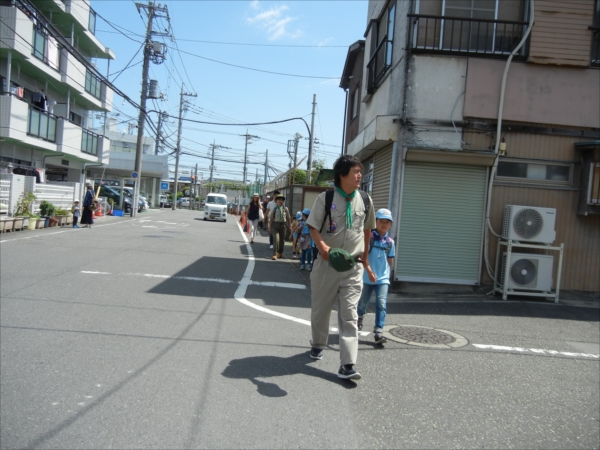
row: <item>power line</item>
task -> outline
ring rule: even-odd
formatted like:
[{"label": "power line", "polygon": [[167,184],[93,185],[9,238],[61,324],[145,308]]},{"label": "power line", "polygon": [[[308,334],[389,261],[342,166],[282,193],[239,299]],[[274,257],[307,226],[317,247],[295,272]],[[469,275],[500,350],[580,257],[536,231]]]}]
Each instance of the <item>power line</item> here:
[{"label": "power line", "polygon": [[340,76],[334,77],[314,76],[293,74],[283,73],[253,68],[238,65],[216,60],[181,50],[179,50],[180,52],[202,59],[210,61],[216,63],[233,67],[259,72],[277,75],[284,76],[305,78],[318,79],[338,79]]}]

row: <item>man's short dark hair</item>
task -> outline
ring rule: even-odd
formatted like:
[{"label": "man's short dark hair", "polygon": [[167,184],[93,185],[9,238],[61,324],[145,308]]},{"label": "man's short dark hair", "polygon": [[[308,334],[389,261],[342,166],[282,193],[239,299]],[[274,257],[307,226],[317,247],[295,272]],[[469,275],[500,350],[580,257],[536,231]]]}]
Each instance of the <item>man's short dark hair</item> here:
[{"label": "man's short dark hair", "polygon": [[334,164],[333,168],[334,178],[334,183],[336,187],[340,187],[341,181],[341,177],[347,176],[351,168],[359,165],[362,169],[362,164],[359,159],[354,156],[350,155],[343,155],[338,158]]},{"label": "man's short dark hair", "polygon": [[273,194],[274,194],[274,196],[281,194],[280,193],[280,191],[276,190],[275,190]]}]

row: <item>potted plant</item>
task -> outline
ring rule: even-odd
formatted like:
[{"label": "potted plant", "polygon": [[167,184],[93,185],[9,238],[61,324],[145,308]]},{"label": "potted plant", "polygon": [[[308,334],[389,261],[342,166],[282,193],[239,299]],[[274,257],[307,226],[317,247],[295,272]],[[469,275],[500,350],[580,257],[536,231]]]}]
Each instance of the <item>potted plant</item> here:
[{"label": "potted plant", "polygon": [[53,204],[45,200],[43,200],[40,204],[40,212],[41,216],[45,219],[45,227],[51,226],[50,225],[50,218],[54,216],[56,208]]},{"label": "potted plant", "polygon": [[31,212],[31,207],[36,198],[32,192],[25,191],[21,195],[16,205],[13,215],[14,221],[13,230],[22,230],[24,227],[24,221],[33,215]]},{"label": "potted plant", "polygon": [[65,210],[61,208],[56,208],[55,213],[55,218],[58,222],[58,225],[61,226],[65,225],[67,222],[67,218],[68,212]]},{"label": "potted plant", "polygon": [[30,215],[28,219],[28,229],[30,230],[39,229],[38,222],[41,222],[41,220],[39,216],[37,215]]}]

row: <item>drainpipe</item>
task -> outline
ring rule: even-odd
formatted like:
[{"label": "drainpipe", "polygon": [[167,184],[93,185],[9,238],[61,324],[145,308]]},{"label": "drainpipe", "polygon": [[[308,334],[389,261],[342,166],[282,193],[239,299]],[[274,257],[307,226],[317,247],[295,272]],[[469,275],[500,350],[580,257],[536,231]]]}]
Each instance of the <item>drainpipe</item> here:
[{"label": "drainpipe", "polygon": [[528,26],[521,40],[515,49],[511,53],[506,62],[501,83],[500,96],[498,108],[497,122],[496,141],[494,149],[495,158],[490,173],[486,206],[484,240],[484,260],[487,272],[491,279],[495,282],[496,279],[489,262],[489,232],[500,238],[501,236],[493,230],[490,220],[490,214],[493,184],[499,160],[499,149],[501,138],[502,119],[505,93],[506,82],[509,68],[513,58],[525,43],[529,35],[534,24],[534,0],[530,0],[530,14]]},{"label": "drainpipe", "polygon": [[345,93],[345,107],[344,112],[343,129],[342,142],[341,151],[341,155],[342,155],[346,154],[345,147],[345,141],[347,125],[347,121],[348,101],[348,89],[344,89]]},{"label": "drainpipe", "polygon": [[12,62],[12,52],[9,50],[7,54],[7,63],[6,80],[6,84],[8,92],[10,93],[11,74]]}]

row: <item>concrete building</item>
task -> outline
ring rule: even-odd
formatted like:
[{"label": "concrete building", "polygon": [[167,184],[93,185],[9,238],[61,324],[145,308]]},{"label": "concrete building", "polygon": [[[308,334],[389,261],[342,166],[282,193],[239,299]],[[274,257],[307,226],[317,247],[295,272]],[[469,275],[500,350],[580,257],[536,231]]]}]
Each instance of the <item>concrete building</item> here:
[{"label": "concrete building", "polygon": [[[363,188],[371,193],[376,208],[390,207],[396,219],[393,230],[398,247],[394,277],[399,282],[443,283],[473,285],[493,283],[498,235],[502,232],[505,205],[556,208],[555,244],[565,243],[562,289],[600,292],[600,194],[600,0],[466,0],[369,1],[365,38],[350,46],[340,85],[348,94],[345,141],[345,152],[357,156],[364,164]],[[552,275],[556,285],[556,260]]]},{"label": "concrete building", "polygon": [[[108,118],[105,127],[94,129],[96,133],[103,135],[110,141],[109,156],[108,162],[100,166],[90,167],[90,178],[100,181],[103,176],[105,180],[111,180],[113,186],[133,187],[133,180],[131,175],[135,168],[135,158],[137,143],[137,134],[130,134],[128,129],[119,130],[116,119]],[[151,207],[159,207],[160,182],[168,178],[168,155],[154,155],[155,145],[155,140],[145,135],[142,142],[142,175],[140,179],[140,190],[147,196]]]},{"label": "concrete building", "polygon": [[91,175],[89,167],[107,162],[110,144],[108,138],[91,130],[91,114],[111,111],[113,92],[102,80],[93,63],[95,59],[115,59],[114,53],[103,45],[95,36],[96,15],[87,0],[0,0],[0,157],[2,164],[12,163],[14,168],[26,175],[37,175],[40,181],[61,181],[81,183]]}]

